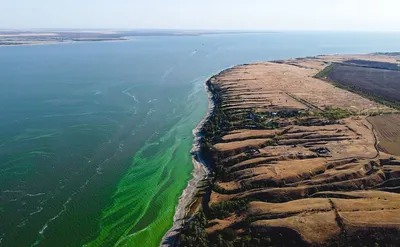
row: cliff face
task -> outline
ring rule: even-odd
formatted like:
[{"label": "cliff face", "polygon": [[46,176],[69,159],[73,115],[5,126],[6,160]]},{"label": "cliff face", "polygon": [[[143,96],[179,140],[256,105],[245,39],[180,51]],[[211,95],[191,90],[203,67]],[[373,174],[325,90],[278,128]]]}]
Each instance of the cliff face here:
[{"label": "cliff face", "polygon": [[[213,167],[214,173],[210,187],[211,193],[205,199],[203,210],[194,217],[182,234],[180,246],[257,246],[284,245],[288,246],[331,245],[361,245],[372,243],[395,244],[400,238],[400,196],[397,192],[400,184],[400,161],[377,149],[378,140],[373,127],[367,120],[367,116],[379,113],[391,113],[392,109],[313,77],[333,61],[339,62],[349,57],[319,57],[240,66],[224,71],[207,82],[215,103],[214,113],[203,127],[202,151],[205,157]],[[359,59],[374,59],[370,56]]]}]

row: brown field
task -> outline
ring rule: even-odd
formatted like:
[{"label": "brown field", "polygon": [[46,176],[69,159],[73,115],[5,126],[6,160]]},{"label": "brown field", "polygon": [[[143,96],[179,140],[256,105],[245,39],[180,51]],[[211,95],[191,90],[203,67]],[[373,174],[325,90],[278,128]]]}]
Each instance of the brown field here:
[{"label": "brown field", "polygon": [[345,234],[350,238],[359,232],[374,229],[391,229],[400,232],[400,197],[399,193],[400,179],[400,161],[384,153],[400,155],[400,115],[367,116],[382,113],[392,113],[397,111],[313,77],[332,62],[341,62],[352,59],[359,59],[392,62],[394,58],[382,55],[350,56],[326,56],[238,66],[225,71],[209,80],[209,87],[213,87],[218,117],[215,133],[221,133],[209,140],[212,144],[212,163],[218,172],[205,212],[226,201],[251,201],[245,210],[234,210],[229,215],[213,219],[206,230],[209,235],[217,234],[223,229],[234,229],[240,242],[241,234],[250,229],[252,233],[267,236],[278,233],[299,239],[309,245],[325,245]]},{"label": "brown field", "polygon": [[[313,68],[309,69],[291,65],[271,63],[260,63],[244,66],[240,66],[236,67],[228,73],[224,73],[221,82],[218,76],[218,82],[226,91],[223,107],[229,109],[233,109],[254,108],[260,111],[266,111],[286,109],[311,109],[315,108],[322,109],[329,106],[333,106],[342,108],[357,112],[385,111],[390,110],[385,106],[381,105],[350,92],[337,88],[330,84],[312,77],[319,71]],[[232,84],[232,81],[240,82],[240,84]]]},{"label": "brown field", "polygon": [[394,114],[392,115],[384,115],[372,117],[368,119],[373,125],[378,135],[379,142],[378,147],[379,145],[380,150],[386,153],[398,156],[400,156],[400,114]]},{"label": "brown field", "polygon": [[[333,69],[326,76],[329,80],[341,85],[357,89],[364,92],[366,94],[378,96],[390,101],[398,103],[400,98],[400,71],[396,68],[400,68],[396,64],[394,65],[390,63],[390,69],[373,68],[356,65],[335,65]],[[384,67],[386,63],[377,63],[373,62],[370,66],[380,66]]]},{"label": "brown field", "polygon": [[233,131],[229,133],[223,137],[223,140],[227,141],[231,141],[239,139],[256,138],[264,137],[266,138],[270,138],[274,137],[277,133],[277,131],[275,130],[248,130],[244,129],[246,130],[239,130]]}]

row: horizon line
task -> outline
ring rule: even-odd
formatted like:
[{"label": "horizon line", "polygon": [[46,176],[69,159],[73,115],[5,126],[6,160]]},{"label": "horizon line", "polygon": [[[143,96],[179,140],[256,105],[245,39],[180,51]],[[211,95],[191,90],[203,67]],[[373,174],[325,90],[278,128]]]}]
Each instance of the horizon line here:
[{"label": "horizon line", "polygon": [[202,29],[170,28],[72,28],[74,27],[68,28],[58,28],[54,27],[50,28],[42,28],[38,27],[32,28],[4,28],[0,27],[0,31],[36,31],[40,30],[55,31],[108,31],[161,31],[172,31],[195,32],[360,32],[383,33],[400,33],[400,30],[354,30],[332,29],[206,29],[202,28]]}]

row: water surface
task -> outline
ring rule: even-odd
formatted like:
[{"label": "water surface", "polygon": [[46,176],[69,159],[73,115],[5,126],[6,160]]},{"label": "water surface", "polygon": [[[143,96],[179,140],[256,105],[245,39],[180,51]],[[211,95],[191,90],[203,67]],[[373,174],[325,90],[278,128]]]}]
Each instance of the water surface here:
[{"label": "water surface", "polygon": [[200,37],[145,37],[126,42],[100,43],[83,43],[56,45],[15,47],[0,47],[0,246],[158,246],[163,235],[171,225],[176,204],[189,179],[192,168],[190,151],[193,141],[192,130],[205,115],[209,103],[202,84],[208,77],[227,67],[251,62],[326,54],[345,53],[363,53],[379,51],[400,51],[400,35],[392,33],[293,33],[284,33],[198,36]]}]

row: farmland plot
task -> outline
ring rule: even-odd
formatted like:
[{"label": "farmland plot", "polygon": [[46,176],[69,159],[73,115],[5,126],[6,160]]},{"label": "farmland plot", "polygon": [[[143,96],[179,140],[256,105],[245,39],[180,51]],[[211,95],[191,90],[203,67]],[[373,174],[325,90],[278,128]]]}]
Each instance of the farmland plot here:
[{"label": "farmland plot", "polygon": [[348,60],[344,61],[344,63],[348,63],[366,67],[373,68],[383,69],[394,70],[400,70],[400,68],[399,64],[395,63],[382,62],[378,61],[362,60],[355,59],[353,60]]},{"label": "farmland plot", "polygon": [[379,148],[384,152],[394,155],[400,155],[400,114],[395,114],[391,115],[384,115],[372,117],[368,119],[373,125],[378,135],[379,143]]},{"label": "farmland plot", "polygon": [[394,102],[399,103],[400,101],[400,71],[389,70],[373,68],[355,66],[347,65],[336,65],[334,69],[329,72],[327,76],[329,80],[333,81],[346,86],[360,90],[368,94],[381,97]]}]

